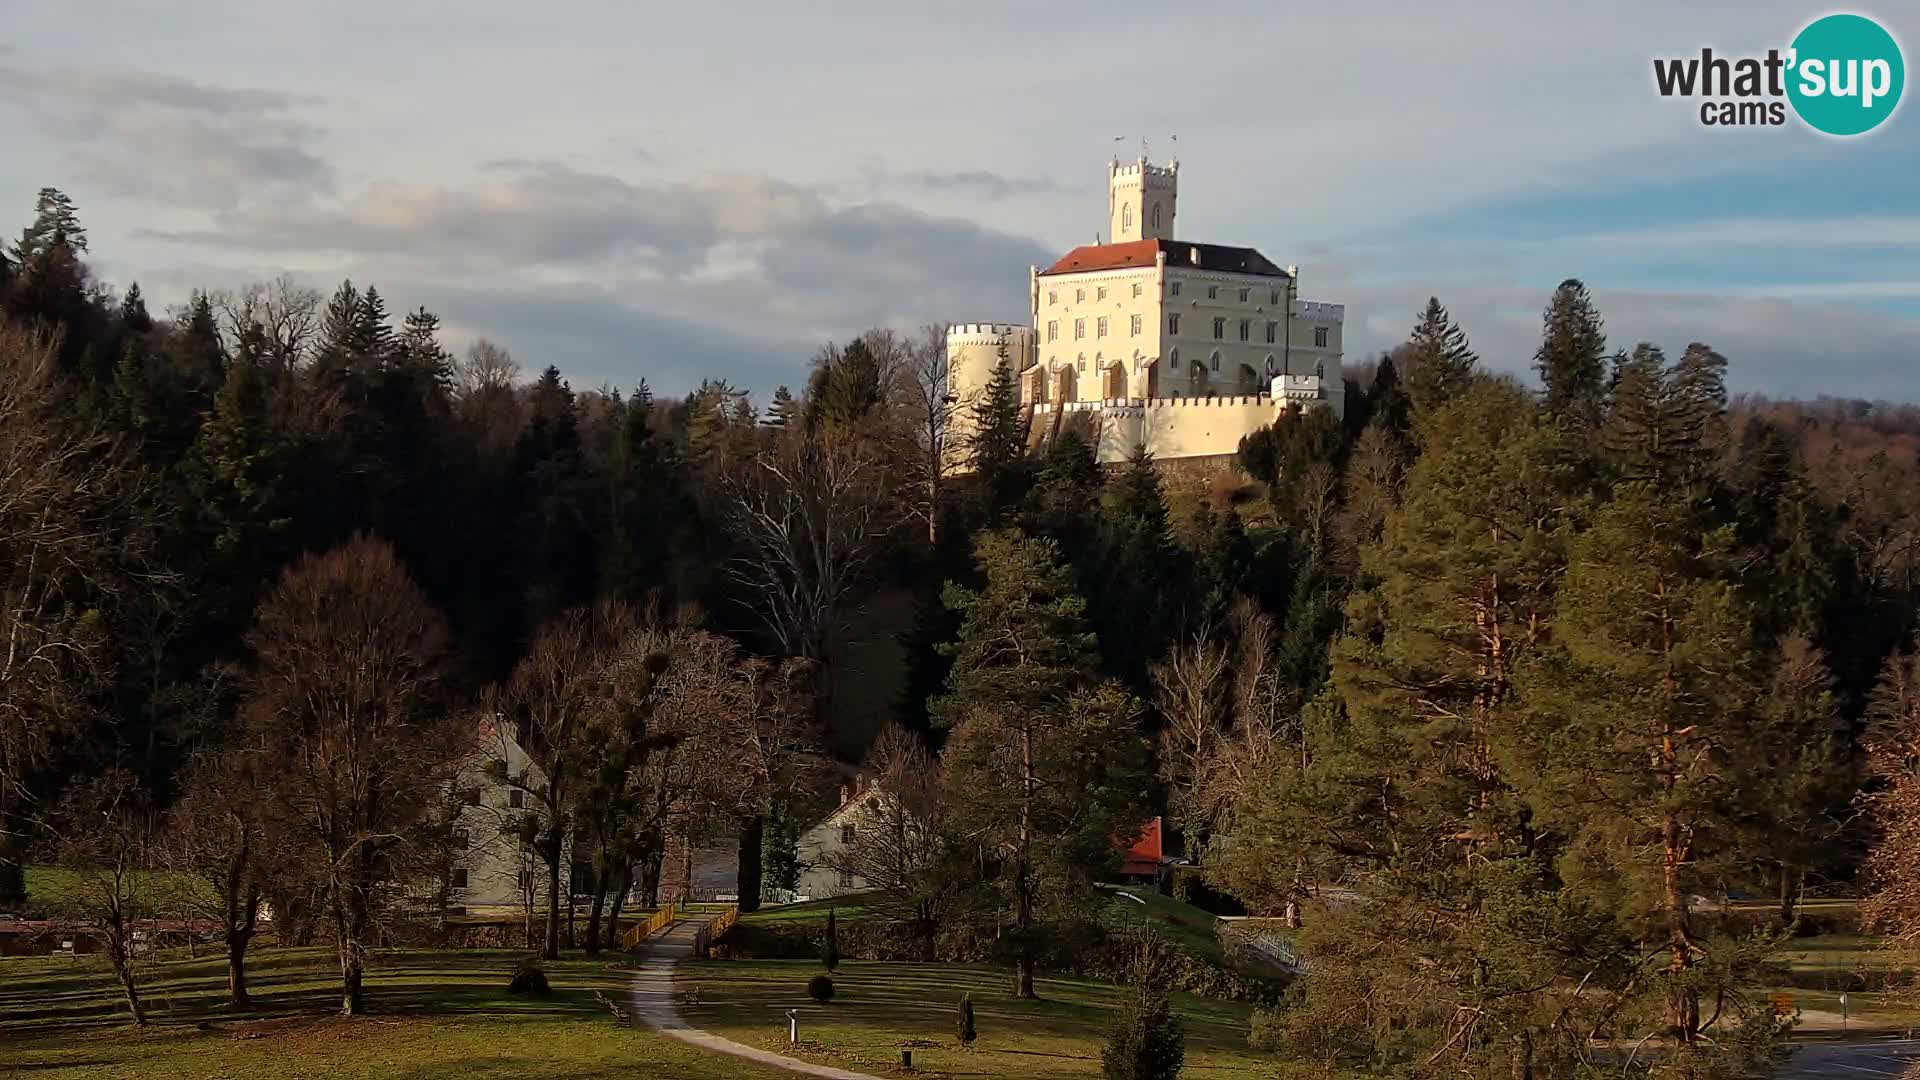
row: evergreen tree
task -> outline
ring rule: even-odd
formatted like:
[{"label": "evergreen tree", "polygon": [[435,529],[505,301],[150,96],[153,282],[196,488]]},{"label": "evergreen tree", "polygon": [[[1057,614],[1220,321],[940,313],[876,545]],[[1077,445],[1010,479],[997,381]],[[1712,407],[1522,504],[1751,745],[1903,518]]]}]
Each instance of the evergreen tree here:
[{"label": "evergreen tree", "polygon": [[13,258],[18,265],[25,267],[41,256],[58,247],[65,247],[76,253],[84,254],[89,250],[86,230],[79,220],[77,210],[70,197],[57,188],[41,188],[37,195],[34,219],[25,229],[13,249]]},{"label": "evergreen tree", "polygon": [[130,286],[122,301],[120,312],[122,323],[129,332],[136,334],[144,334],[153,329],[154,322],[146,306],[143,295],[137,282],[133,282]]},{"label": "evergreen tree", "polygon": [[1016,504],[1024,491],[1027,480],[1027,466],[1023,428],[1017,390],[1010,362],[1003,356],[990,378],[984,394],[971,407],[971,463],[987,492],[989,521],[997,522],[1001,514]]},{"label": "evergreen tree", "polygon": [[1465,390],[1474,374],[1478,358],[1470,346],[1467,336],[1436,298],[1430,298],[1401,353],[1408,366],[1406,388],[1412,410],[1431,410]]},{"label": "evergreen tree", "polygon": [[879,359],[865,338],[856,338],[840,351],[829,346],[818,359],[809,381],[805,414],[808,424],[851,424],[863,419],[882,402],[884,390]]},{"label": "evergreen tree", "polygon": [[784,428],[800,415],[801,407],[786,385],[781,385],[777,389],[770,403],[767,415],[763,422],[766,426]]},{"label": "evergreen tree", "polygon": [[1626,480],[1643,480],[1662,485],[1687,485],[1703,479],[1712,462],[1716,440],[1723,427],[1726,398],[1724,381],[1725,359],[1703,344],[1690,345],[1681,360],[1669,367],[1661,350],[1648,344],[1638,345],[1630,356],[1615,360],[1611,403],[1600,435],[1611,466]]},{"label": "evergreen tree", "polygon": [[840,956],[835,911],[830,908],[825,928],[821,956],[823,967],[829,973],[835,972],[840,961]]},{"label": "evergreen tree", "polygon": [[1583,282],[1571,278],[1560,283],[1543,315],[1543,337],[1534,362],[1544,387],[1543,403],[1547,411],[1588,427],[1599,422],[1606,386],[1606,344],[1602,321]]},{"label": "evergreen tree", "polygon": [[1093,876],[1114,862],[1113,838],[1129,836],[1138,828],[1138,795],[1145,783],[1145,741],[1137,726],[1141,705],[1121,690],[1096,684],[1096,653],[1082,603],[1054,543],[1008,530],[979,534],[975,547],[982,588],[948,585],[946,603],[962,617],[959,638],[944,650],[954,659],[946,694],[933,703],[934,716],[950,733],[946,750],[948,823],[955,841],[976,852],[999,909],[1013,912],[1005,939],[1015,961],[1014,995],[1030,999],[1042,925],[1050,911],[1068,910],[1087,894]]}]

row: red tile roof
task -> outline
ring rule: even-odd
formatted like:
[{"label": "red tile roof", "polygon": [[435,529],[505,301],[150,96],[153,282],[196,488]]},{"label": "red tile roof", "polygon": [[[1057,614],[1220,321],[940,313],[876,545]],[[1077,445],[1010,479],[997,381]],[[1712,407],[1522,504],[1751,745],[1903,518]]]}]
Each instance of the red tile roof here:
[{"label": "red tile roof", "polygon": [[1237,273],[1286,278],[1286,272],[1252,248],[1168,240],[1147,240],[1077,247],[1040,273],[1044,276],[1155,265],[1157,254],[1165,251],[1168,264]]},{"label": "red tile roof", "polygon": [[1123,855],[1122,875],[1130,876],[1149,876],[1157,874],[1162,858],[1161,818],[1155,817],[1143,822],[1139,837]]}]

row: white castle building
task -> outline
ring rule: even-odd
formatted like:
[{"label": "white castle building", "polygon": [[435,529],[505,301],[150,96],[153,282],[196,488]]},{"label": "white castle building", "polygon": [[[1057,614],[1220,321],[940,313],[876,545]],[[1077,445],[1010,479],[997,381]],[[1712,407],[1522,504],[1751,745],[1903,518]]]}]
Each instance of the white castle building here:
[{"label": "white castle building", "polygon": [[1029,423],[1029,445],[1040,447],[1070,429],[1090,441],[1100,462],[1121,462],[1141,443],[1159,460],[1232,456],[1243,436],[1272,423],[1283,407],[1325,407],[1343,415],[1342,338],[1344,306],[1299,299],[1297,266],[1278,267],[1254,249],[1174,240],[1179,162],[1156,167],[1143,156],[1132,162],[1111,161],[1109,173],[1109,243],[1077,247],[1050,266],[1030,268],[1030,327],[993,322],[950,325],[947,340],[950,390],[961,408],[956,427],[964,437],[969,405],[982,395],[998,363],[1012,365]]}]

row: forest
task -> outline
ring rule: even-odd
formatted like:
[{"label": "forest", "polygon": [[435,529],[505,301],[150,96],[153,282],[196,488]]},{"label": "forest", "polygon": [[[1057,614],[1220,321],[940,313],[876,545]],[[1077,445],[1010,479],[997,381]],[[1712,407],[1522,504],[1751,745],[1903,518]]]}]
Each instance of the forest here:
[{"label": "forest", "polygon": [[[941,956],[957,936],[993,936],[1018,996],[1118,862],[1115,844],[1156,814],[1212,890],[1300,929],[1301,973],[1254,1023],[1254,1040],[1300,1059],[1465,1076],[1571,1075],[1605,1041],[1659,1037],[1690,1076],[1740,1075],[1783,1035],[1756,986],[1810,897],[1848,896],[1896,949],[1920,931],[1920,663],[1920,408],[1885,403],[1728,397],[1728,360],[1706,344],[1611,342],[1586,286],[1570,278],[1545,299],[1538,352],[1484,363],[1438,298],[1416,313],[1403,345],[1346,369],[1346,409],[1286,412],[1204,482],[1138,454],[1110,469],[1075,435],[1034,447],[1008,370],[971,402],[948,394],[942,331],[870,330],[840,344],[795,343],[795,382],[764,401],[716,378],[677,398],[648,386],[587,388],[485,340],[453,356],[431,311],[391,312],[375,284],[212,283],[174,311],[150,311],[137,284],[96,280],[79,209],[50,187],[0,261],[0,907],[31,912],[30,869],[60,865],[84,876],[135,1020],[143,1009],[128,949],[138,873],[161,868],[209,883],[238,1001],[259,916],[338,949],[343,1012],[359,1012],[365,961],[394,924],[446,907],[454,821],[477,769],[527,796],[512,828],[546,877],[542,952],[578,944],[560,896],[593,893],[584,947],[609,945],[629,889],[656,892],[673,842],[737,844],[742,909],[796,880],[795,840],[857,773],[885,792],[889,824],[843,856]],[[510,732],[534,766],[516,775],[473,762],[493,730]]]}]

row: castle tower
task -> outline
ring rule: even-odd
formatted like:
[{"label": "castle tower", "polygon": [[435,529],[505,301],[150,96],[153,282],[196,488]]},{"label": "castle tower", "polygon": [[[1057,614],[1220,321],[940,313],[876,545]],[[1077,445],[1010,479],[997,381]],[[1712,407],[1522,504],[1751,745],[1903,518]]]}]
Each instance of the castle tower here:
[{"label": "castle tower", "polygon": [[1127,163],[1115,159],[1110,164],[1109,192],[1110,211],[1109,236],[1112,243],[1150,239],[1171,239],[1175,236],[1174,223],[1176,209],[1178,162],[1173,160],[1166,166],[1152,165],[1144,155]]},{"label": "castle tower", "polygon": [[956,411],[950,428],[952,456],[949,467],[960,468],[972,426],[972,409],[983,397],[996,367],[1005,362],[1016,376],[1036,363],[1038,338],[1034,328],[1004,323],[967,323],[950,325],[947,336],[948,392]]}]

